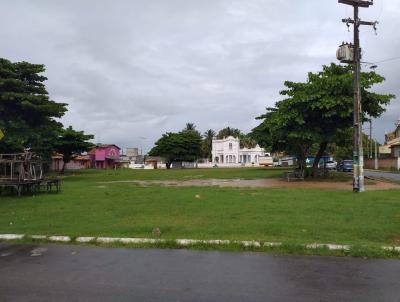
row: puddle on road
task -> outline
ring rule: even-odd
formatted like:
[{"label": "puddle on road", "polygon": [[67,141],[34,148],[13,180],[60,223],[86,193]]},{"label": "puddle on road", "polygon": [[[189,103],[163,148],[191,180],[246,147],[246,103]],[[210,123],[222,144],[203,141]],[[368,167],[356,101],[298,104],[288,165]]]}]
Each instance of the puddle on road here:
[{"label": "puddle on road", "polygon": [[[290,188],[297,189],[295,188],[308,189],[323,189],[346,190],[352,190],[352,181],[344,182],[304,181],[290,182],[280,179],[255,179],[251,180],[237,179],[191,179],[189,180],[174,181],[172,180],[127,180],[104,182],[100,183],[130,183],[146,187],[149,186],[182,187],[203,187],[212,186],[221,187],[252,188]],[[382,181],[374,181],[374,184],[366,184],[366,190],[377,190],[400,189],[400,185]]]}]

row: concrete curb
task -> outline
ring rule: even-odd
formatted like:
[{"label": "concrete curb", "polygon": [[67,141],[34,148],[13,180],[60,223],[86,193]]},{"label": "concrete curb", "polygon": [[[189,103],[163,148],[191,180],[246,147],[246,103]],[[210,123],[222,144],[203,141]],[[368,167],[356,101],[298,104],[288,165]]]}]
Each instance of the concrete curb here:
[{"label": "concrete curb", "polygon": [[[165,243],[169,241],[175,241],[176,244],[183,247],[197,244],[210,245],[228,245],[232,244],[241,245],[244,247],[253,247],[257,248],[264,247],[279,247],[285,244],[278,242],[243,241],[217,240],[207,240],[185,239],[165,240],[167,239],[139,238],[101,237],[80,237],[72,238],[68,236],[54,235],[55,236],[37,235],[11,234],[0,234],[0,241],[12,241],[25,239],[29,239],[53,242],[62,242],[66,243],[70,242],[83,243],[95,242],[100,243],[111,243],[134,244],[149,244],[156,245],[161,243]],[[307,249],[327,249],[333,251],[343,250],[344,251],[350,250],[351,246],[349,245],[331,244],[312,243],[308,244],[298,244]],[[382,250],[400,252],[400,246],[381,246]]]}]

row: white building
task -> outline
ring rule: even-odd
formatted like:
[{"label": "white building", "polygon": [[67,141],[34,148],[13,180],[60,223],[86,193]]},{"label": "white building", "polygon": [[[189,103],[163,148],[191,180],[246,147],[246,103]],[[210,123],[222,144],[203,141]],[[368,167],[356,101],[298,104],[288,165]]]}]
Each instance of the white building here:
[{"label": "white building", "polygon": [[230,136],[222,139],[213,139],[212,144],[212,162],[215,164],[245,164],[258,163],[258,158],[266,155],[265,150],[257,145],[256,147],[251,149],[245,148],[240,148],[240,143],[239,138]]}]

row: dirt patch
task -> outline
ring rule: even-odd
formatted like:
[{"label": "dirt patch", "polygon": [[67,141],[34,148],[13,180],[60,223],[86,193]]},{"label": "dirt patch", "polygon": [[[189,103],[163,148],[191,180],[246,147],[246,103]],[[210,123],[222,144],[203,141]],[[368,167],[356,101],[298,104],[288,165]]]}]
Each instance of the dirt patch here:
[{"label": "dirt patch", "polygon": [[[352,182],[348,181],[344,182],[304,181],[289,182],[279,179],[256,179],[252,180],[234,179],[192,179],[183,181],[163,180],[135,180],[117,181],[105,182],[108,183],[131,183],[143,186],[150,186],[159,185],[169,187],[204,187],[208,186],[227,187],[237,187],[242,188],[246,187],[253,188],[271,188],[316,189],[352,190]],[[377,190],[400,189],[400,185],[398,184],[382,181],[375,181],[371,184],[366,183],[366,190]]]},{"label": "dirt patch", "polygon": [[390,238],[389,238],[392,243],[393,244],[397,246],[398,245],[400,245],[400,233],[390,236]]}]

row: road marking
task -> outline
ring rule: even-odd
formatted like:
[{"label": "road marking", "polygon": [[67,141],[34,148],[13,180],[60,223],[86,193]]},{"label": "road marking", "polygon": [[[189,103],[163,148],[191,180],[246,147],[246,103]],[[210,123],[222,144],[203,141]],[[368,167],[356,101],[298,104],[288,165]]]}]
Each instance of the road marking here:
[{"label": "road marking", "polygon": [[12,253],[10,252],[4,252],[6,253],[2,253],[1,252],[0,257],[6,257],[12,255]]},{"label": "road marking", "polygon": [[43,247],[39,247],[37,248],[36,248],[32,250],[31,251],[31,255],[29,256],[33,257],[42,256],[44,252],[45,253],[47,250],[48,249]]}]

